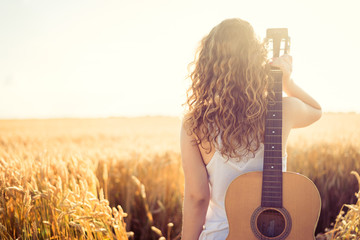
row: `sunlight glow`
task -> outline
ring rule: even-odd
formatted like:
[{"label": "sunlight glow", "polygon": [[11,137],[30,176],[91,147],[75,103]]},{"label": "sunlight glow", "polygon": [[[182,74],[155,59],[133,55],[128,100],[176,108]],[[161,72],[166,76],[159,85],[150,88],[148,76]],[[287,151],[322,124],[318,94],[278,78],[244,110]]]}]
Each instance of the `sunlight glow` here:
[{"label": "sunlight glow", "polygon": [[98,117],[117,116],[161,115],[180,116],[183,110],[181,104],[185,102],[187,66],[193,59],[195,49],[201,38],[223,19],[233,17],[239,17],[250,22],[260,37],[264,37],[266,28],[275,27],[288,27],[291,39],[291,54],[294,60],[293,79],[303,88],[316,98],[326,111],[360,111],[360,98],[358,92],[360,81],[358,58],[360,54],[360,34],[357,26],[360,21],[360,16],[357,12],[360,5],[358,1],[258,1],[195,1],[144,0],[124,1],[56,1],[34,0],[32,1],[1,1],[0,9],[0,118]]}]

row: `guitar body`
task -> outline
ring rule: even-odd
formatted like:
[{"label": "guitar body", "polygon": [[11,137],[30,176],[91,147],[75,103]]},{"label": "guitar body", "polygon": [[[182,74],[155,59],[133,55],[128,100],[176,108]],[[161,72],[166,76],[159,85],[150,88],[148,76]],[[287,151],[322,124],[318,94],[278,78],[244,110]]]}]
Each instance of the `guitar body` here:
[{"label": "guitar body", "polygon": [[[283,205],[284,211],[276,211],[277,208],[269,207],[261,207],[262,179],[263,172],[250,172],[241,175],[234,180],[228,187],[225,199],[225,207],[229,224],[229,232],[227,240],[254,240],[259,239],[284,240],[315,240],[314,235],[320,212],[321,202],[320,196],[316,187],[310,179],[300,174],[292,172],[283,172]],[[277,228],[278,233],[271,237],[272,232],[266,236],[253,232],[258,230],[258,226],[263,226],[263,229],[268,229]],[[266,209],[271,209],[266,212],[262,212]],[[282,226],[273,226],[278,223]],[[279,219],[274,221],[273,217]],[[276,216],[271,216],[274,212]]]}]

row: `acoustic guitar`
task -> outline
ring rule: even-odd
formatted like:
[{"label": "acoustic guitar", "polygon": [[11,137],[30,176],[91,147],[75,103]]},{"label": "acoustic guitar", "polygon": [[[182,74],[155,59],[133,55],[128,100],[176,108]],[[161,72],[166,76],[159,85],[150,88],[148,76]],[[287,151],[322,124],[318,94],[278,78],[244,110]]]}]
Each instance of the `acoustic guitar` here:
[{"label": "acoustic guitar", "polygon": [[[225,206],[229,227],[229,233],[226,240],[254,240],[258,239],[265,240],[315,240],[314,234],[320,212],[321,201],[319,193],[313,182],[308,178],[298,173],[282,171],[282,72],[278,69],[272,67],[271,72],[274,82],[275,101],[268,104],[265,124],[264,155],[263,171],[249,172],[241,175],[232,181],[227,190],[225,198]],[[289,39],[286,28],[268,29],[266,38],[273,44],[273,56],[278,57],[281,49],[286,53],[289,51]],[[284,44],[284,49],[280,46]]]}]

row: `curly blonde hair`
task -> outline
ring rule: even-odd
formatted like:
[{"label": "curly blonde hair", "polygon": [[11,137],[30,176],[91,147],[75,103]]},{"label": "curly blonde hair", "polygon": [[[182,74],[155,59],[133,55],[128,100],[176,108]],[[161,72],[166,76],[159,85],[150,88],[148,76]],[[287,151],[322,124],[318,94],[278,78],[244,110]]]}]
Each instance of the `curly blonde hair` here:
[{"label": "curly blonde hair", "polygon": [[[214,144],[224,156],[232,158],[245,156],[250,152],[255,153],[264,139],[265,118],[269,96],[274,94],[267,89],[273,84],[269,74],[266,46],[257,38],[251,25],[246,21],[237,18],[224,20],[212,29],[208,35],[203,38],[196,52],[194,61],[188,65],[194,68],[189,75],[191,85],[187,92],[187,102],[188,110],[184,119],[184,125],[187,130],[188,134],[195,134],[196,142],[204,148],[204,141]],[[217,140],[219,136],[221,140],[221,147]],[[210,143],[209,153],[213,150]]]}]

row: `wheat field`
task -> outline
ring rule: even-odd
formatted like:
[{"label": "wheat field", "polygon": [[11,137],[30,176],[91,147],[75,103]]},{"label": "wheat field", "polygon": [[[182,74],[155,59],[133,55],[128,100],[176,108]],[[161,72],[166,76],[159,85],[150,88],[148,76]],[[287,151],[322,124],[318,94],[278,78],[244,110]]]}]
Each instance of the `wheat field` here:
[{"label": "wheat field", "polygon": [[[135,118],[74,119],[52,119],[0,120],[0,239],[180,239],[183,184],[179,143],[180,119],[175,117],[139,117]],[[360,170],[360,115],[353,113],[325,113],[319,121],[305,129],[294,129],[290,135],[287,149],[288,153],[288,170],[301,173],[309,177],[318,188],[322,199],[322,210],[316,231],[318,239],[359,239],[359,189],[360,179],[357,174]]]}]

